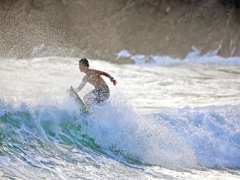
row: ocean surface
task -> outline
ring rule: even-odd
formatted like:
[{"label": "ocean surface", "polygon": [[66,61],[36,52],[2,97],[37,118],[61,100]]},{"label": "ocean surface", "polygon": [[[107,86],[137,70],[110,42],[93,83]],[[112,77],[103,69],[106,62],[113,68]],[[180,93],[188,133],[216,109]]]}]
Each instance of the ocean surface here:
[{"label": "ocean surface", "polygon": [[[102,60],[90,59],[90,67],[108,72],[118,81],[117,87],[112,85],[108,78],[104,78],[109,86],[111,91],[110,100],[98,106],[93,106],[91,115],[85,115],[69,97],[66,91],[70,86],[77,87],[81,81],[84,74],[78,70],[78,58],[64,57],[44,57],[24,59],[13,59],[1,58],[0,77],[0,175],[1,179],[127,179],[213,179],[240,179],[240,57],[222,58],[213,53],[200,56],[197,51],[193,51],[183,60],[176,59],[166,56],[151,56],[130,54],[126,49],[116,53],[116,62],[112,63]],[[79,94],[81,97],[94,88],[87,84]],[[124,64],[118,63],[118,59],[127,57],[132,60],[132,64]]]}]

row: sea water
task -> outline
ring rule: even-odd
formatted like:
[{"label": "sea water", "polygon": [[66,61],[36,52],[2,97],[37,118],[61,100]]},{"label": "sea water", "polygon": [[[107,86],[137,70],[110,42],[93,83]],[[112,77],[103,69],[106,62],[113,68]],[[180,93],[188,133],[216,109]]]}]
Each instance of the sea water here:
[{"label": "sea water", "polygon": [[[90,68],[97,69],[108,72],[117,80],[117,86],[113,85],[108,78],[103,77],[109,86],[111,92],[110,99],[101,105],[92,107],[90,115],[84,115],[69,97],[66,91],[70,86],[78,87],[84,74],[78,70],[78,58],[49,57],[26,59],[1,59],[0,76],[0,175],[1,179],[145,179],[240,179],[240,173],[240,71],[240,58],[222,58],[213,54],[200,56],[196,53],[191,53],[183,60],[175,59],[165,56],[158,56],[132,55],[125,50],[118,53],[118,57],[129,57],[134,64],[119,64],[117,58],[115,63],[111,63],[101,60],[90,60]],[[88,84],[78,95],[82,96],[94,88]]]}]

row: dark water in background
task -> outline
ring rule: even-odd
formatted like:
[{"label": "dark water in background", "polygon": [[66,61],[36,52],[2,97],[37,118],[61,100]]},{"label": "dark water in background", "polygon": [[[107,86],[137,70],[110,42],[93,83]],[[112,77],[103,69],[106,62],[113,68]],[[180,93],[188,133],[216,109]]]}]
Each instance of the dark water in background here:
[{"label": "dark water in background", "polygon": [[116,58],[115,54],[124,49],[136,54],[155,55],[168,55],[175,58],[184,58],[195,46],[203,54],[216,50],[218,55],[226,57],[235,56],[240,56],[239,40],[240,36],[240,23],[239,21],[240,13],[238,1],[210,0],[149,0],[102,0],[100,1],[90,0],[15,0],[9,1],[5,0],[0,0],[0,56],[14,58],[29,58],[40,56],[59,56],[76,57],[86,56],[89,58],[95,58],[109,60]]}]

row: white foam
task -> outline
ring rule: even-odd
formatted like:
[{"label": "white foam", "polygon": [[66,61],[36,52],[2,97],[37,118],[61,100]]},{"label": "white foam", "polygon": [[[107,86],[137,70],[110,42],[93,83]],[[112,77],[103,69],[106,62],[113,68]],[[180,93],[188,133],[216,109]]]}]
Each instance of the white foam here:
[{"label": "white foam", "polygon": [[240,106],[238,105],[236,106],[213,106],[197,108],[193,109],[189,108],[177,109],[163,109],[156,113],[155,119],[162,122],[170,129],[173,129],[194,151],[197,158],[198,164],[208,167],[227,168],[225,167],[236,168],[240,168],[240,153],[239,155],[240,147],[240,130],[239,115]]},{"label": "white foam", "polygon": [[131,56],[131,54],[126,50],[122,50],[116,54],[118,58],[123,57],[123,58],[127,58]]},{"label": "white foam", "polygon": [[136,161],[147,164],[163,166],[170,168],[191,167],[196,166],[195,156],[191,149],[184,143],[173,133],[171,132],[165,127],[151,118],[143,116],[132,109],[130,105],[127,105],[125,101],[120,100],[116,102],[107,103],[104,107],[96,106],[91,124],[92,128],[89,136],[93,136],[96,141],[109,155],[114,157],[121,161]]},{"label": "white foam", "polygon": [[216,66],[214,65],[223,66],[227,66],[240,65],[240,57],[231,57],[225,58],[217,55],[217,50],[215,51],[210,52],[204,55],[199,54],[202,53],[194,47],[192,52],[191,52],[182,60],[178,58],[173,58],[169,56],[164,55],[158,56],[160,55],[151,55],[149,56],[141,54],[132,54],[125,50],[120,51],[117,55],[119,57],[117,58],[122,57],[131,59],[135,64],[145,66],[165,66],[186,65],[207,65]]}]

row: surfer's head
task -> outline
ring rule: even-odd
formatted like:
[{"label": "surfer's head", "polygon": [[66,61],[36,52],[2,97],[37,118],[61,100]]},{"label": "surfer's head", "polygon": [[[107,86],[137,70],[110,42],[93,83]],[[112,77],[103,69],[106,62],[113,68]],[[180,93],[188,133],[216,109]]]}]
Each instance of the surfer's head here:
[{"label": "surfer's head", "polygon": [[89,67],[89,63],[87,59],[85,58],[81,58],[80,62],[79,60],[79,66],[81,64],[87,67]]},{"label": "surfer's head", "polygon": [[79,68],[81,72],[86,72],[87,71],[89,67],[89,63],[87,59],[86,58],[82,58],[79,62]]}]

